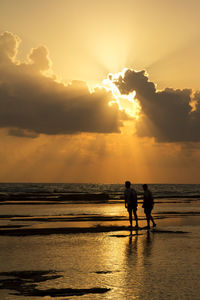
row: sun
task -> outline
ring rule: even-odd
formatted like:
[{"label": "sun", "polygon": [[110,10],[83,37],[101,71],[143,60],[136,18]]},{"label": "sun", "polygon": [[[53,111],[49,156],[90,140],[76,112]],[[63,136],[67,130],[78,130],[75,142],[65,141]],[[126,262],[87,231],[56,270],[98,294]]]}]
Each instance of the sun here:
[{"label": "sun", "polygon": [[116,103],[121,111],[125,111],[130,117],[136,119],[136,121],[139,117],[139,114],[141,109],[140,105],[138,101],[135,97],[137,92],[133,91],[134,92],[127,94],[129,95],[122,95],[117,87],[114,82],[116,80],[121,76],[123,77],[125,72],[128,69],[123,69],[123,71],[118,73],[109,73],[107,77],[107,78],[102,81],[102,85],[106,90],[111,91],[114,99],[108,103],[111,105],[114,103]]}]

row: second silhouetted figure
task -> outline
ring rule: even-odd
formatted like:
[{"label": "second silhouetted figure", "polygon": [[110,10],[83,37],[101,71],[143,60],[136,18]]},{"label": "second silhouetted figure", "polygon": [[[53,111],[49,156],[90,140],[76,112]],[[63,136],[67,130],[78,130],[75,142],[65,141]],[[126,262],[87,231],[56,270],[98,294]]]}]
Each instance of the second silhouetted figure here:
[{"label": "second silhouetted figure", "polygon": [[150,229],[150,220],[152,221],[153,225],[154,228],[156,225],[152,216],[151,213],[152,210],[154,205],[154,200],[151,192],[148,188],[148,185],[146,184],[143,185],[144,195],[144,199],[143,204],[144,212],[146,216],[147,222],[147,228]]}]

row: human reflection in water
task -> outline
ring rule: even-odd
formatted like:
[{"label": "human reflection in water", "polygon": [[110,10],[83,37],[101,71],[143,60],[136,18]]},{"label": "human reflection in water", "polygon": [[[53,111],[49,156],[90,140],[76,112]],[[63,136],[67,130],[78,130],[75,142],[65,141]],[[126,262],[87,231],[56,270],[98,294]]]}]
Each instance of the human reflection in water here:
[{"label": "human reflection in water", "polygon": [[[152,248],[153,244],[154,234],[148,230],[147,230],[145,234],[139,234],[137,231],[136,234],[130,234],[129,238],[129,242],[127,243],[126,252],[127,257],[133,255],[137,257],[139,255],[142,259],[143,260],[151,255]],[[139,240],[139,250],[138,247],[138,238]]]},{"label": "human reflection in water", "polygon": [[143,241],[143,255],[144,259],[150,256],[151,256],[152,248],[153,244],[153,240],[154,236],[153,233],[151,233],[148,229],[146,233],[146,237]]},{"label": "human reflection in water", "polygon": [[129,256],[134,253],[135,254],[137,255],[138,245],[138,235],[137,231],[136,234],[132,235],[132,230],[131,233],[129,237],[129,243],[127,245],[126,252],[127,256]]}]

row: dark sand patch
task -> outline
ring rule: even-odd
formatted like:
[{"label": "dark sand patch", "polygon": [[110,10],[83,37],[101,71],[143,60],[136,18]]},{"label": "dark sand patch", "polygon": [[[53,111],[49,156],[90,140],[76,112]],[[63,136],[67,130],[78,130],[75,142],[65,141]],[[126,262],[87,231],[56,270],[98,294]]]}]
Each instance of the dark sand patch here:
[{"label": "dark sand patch", "polygon": [[121,272],[118,270],[114,271],[97,271],[93,273],[100,274],[112,274],[117,272]]},{"label": "dark sand patch", "polygon": [[121,216],[98,216],[92,215],[94,216],[71,216],[67,217],[63,216],[49,217],[50,216],[44,217],[27,217],[21,218],[15,217],[17,218],[12,218],[11,221],[35,221],[44,222],[70,222],[74,221],[74,222],[93,221],[97,222],[114,221],[120,221],[127,220],[127,217]]},{"label": "dark sand patch", "polygon": [[171,211],[160,211],[162,212],[157,212],[156,214],[171,215],[186,216],[199,216],[200,214],[200,212],[198,211],[189,211],[185,212]]},{"label": "dark sand patch", "polygon": [[160,233],[163,234],[161,233],[174,234],[187,234],[190,232],[182,231],[170,230],[152,229],[151,232],[156,233]]},{"label": "dark sand patch", "polygon": [[[70,227],[62,228],[33,228],[13,229],[9,229],[1,230],[0,232],[0,236],[25,236],[42,235],[63,234],[70,234],[91,233],[99,233],[103,232],[122,231],[129,231],[130,233],[130,228],[126,226],[99,226],[99,225],[95,227],[86,227],[82,228],[78,227],[74,227],[68,228]],[[189,233],[184,231],[163,230],[155,229],[151,229],[152,232],[159,233]],[[111,237],[115,237],[120,238],[133,236],[136,235],[140,235],[137,233],[130,235],[111,235]],[[136,232],[146,230],[150,230],[145,227],[137,229],[132,228],[132,232],[134,231]]]},{"label": "dark sand patch", "polygon": [[41,290],[37,288],[37,284],[49,280],[51,280],[63,277],[62,275],[57,275],[57,272],[50,270],[48,271],[36,271],[4,272],[0,273],[0,289],[6,289],[14,292],[9,293],[13,295],[27,296],[31,297],[32,296],[39,296],[43,297],[48,296],[52,297],[69,296],[76,296],[88,294],[101,294],[111,290],[106,288],[98,288],[98,287],[86,289],[75,289],[69,288],[57,289],[53,288],[51,289]]},{"label": "dark sand patch", "polygon": [[0,215],[0,219],[4,219],[19,218],[31,217],[33,216],[28,215]]},{"label": "dark sand patch", "polygon": [[56,279],[62,277],[61,275],[57,275],[55,271],[50,270],[48,271],[21,271],[5,272],[1,272],[0,275],[0,289],[7,289],[12,291],[16,291],[15,295],[26,295],[27,292],[31,292],[35,290],[37,283],[44,282],[44,281]]},{"label": "dark sand patch", "polygon": [[103,232],[122,231],[126,231],[126,230],[130,231],[130,229],[126,226],[99,226],[99,225],[95,227],[75,227],[55,228],[32,228],[14,229],[10,229],[0,230],[0,236],[23,236],[42,235],[63,234],[68,234],[89,233],[99,233]]},{"label": "dark sand patch", "polygon": [[[119,238],[130,237],[128,238],[135,236],[142,235],[144,234],[139,233],[141,234],[136,233],[135,234],[123,235],[109,235],[109,237],[114,237]],[[129,228],[129,230],[130,230],[130,229]]]},{"label": "dark sand patch", "polygon": [[126,237],[130,237],[130,235],[109,235],[109,237],[114,237],[121,238]]},{"label": "dark sand patch", "polygon": [[21,225],[2,225],[1,224],[0,229],[10,229],[8,228],[13,229],[18,228],[22,228],[25,226]]},{"label": "dark sand patch", "polygon": [[24,294],[24,295],[29,296],[38,296],[42,297],[49,296],[53,297],[70,296],[80,296],[88,294],[102,294],[107,292],[111,289],[105,288],[98,288],[94,287],[96,288],[84,289],[74,289],[70,288],[60,289],[53,289],[41,290],[35,289]]}]

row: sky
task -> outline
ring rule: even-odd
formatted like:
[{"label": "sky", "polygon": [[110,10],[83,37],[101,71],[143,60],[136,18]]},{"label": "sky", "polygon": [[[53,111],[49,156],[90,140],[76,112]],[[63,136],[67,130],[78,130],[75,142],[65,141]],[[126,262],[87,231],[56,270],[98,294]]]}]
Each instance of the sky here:
[{"label": "sky", "polygon": [[0,182],[77,182],[100,183],[122,183],[126,180],[136,183],[199,183],[200,145],[200,86],[199,77],[200,61],[199,57],[200,49],[200,0],[170,0],[166,1],[148,0],[42,0],[0,0],[0,166]]}]

